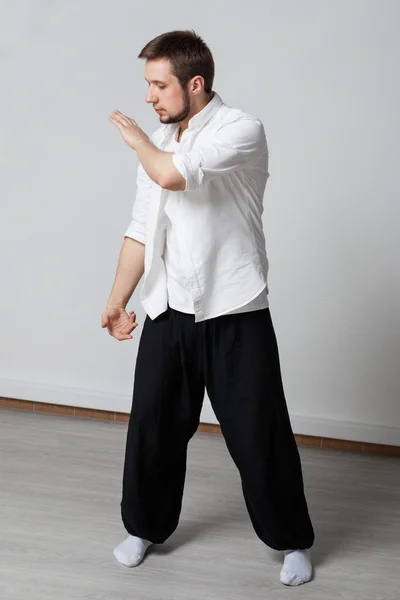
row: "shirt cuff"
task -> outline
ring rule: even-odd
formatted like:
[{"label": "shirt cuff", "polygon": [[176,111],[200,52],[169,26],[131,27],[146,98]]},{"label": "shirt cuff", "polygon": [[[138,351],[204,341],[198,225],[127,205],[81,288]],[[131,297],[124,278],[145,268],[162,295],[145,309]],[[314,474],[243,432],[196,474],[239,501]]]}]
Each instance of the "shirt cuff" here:
[{"label": "shirt cuff", "polygon": [[125,232],[124,236],[129,237],[138,241],[144,244],[145,244],[146,238],[146,233],[145,229],[141,226],[139,222],[135,220],[132,220],[131,224]]},{"label": "shirt cuff", "polygon": [[174,153],[172,159],[175,167],[185,180],[186,182],[186,187],[183,191],[190,191],[199,188],[203,184],[204,174],[201,165],[201,158],[199,154],[191,152],[190,157],[187,153],[182,155]]}]

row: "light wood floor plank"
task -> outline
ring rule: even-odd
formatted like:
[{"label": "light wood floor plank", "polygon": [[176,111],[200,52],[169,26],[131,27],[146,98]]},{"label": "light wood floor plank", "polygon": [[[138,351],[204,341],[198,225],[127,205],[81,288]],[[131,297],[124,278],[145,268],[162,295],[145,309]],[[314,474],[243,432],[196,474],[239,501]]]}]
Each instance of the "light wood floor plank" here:
[{"label": "light wood floor plank", "polygon": [[282,555],[266,547],[255,535],[245,508],[238,474],[221,436],[198,432],[189,445],[188,468],[181,520],[178,529],[165,544],[151,549],[143,563],[135,569],[124,568],[115,561],[111,551],[126,535],[119,514],[122,471],[127,424],[0,408],[0,600],[262,600],[278,600],[293,597],[310,600],[400,600],[400,461],[398,457],[363,454],[300,446],[308,502],[316,533],[316,542],[311,554],[316,568],[314,581],[295,589],[287,588],[278,582]]}]

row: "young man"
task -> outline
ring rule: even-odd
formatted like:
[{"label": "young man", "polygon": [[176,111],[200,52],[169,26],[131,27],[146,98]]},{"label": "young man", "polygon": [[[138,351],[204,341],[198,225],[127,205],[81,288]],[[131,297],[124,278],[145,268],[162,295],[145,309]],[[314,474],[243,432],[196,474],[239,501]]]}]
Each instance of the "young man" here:
[{"label": "young man", "polygon": [[157,111],[162,126],[149,138],[132,119],[116,111],[109,117],[128,145],[138,153],[137,193],[131,223],[125,234],[113,288],[101,324],[118,340],[130,339],[137,324],[133,310],[128,315],[125,307],[144,273],[140,295],[146,316],[139,345],[125,457],[121,514],[128,536],[113,552],[118,561],[127,566],[138,566],[151,543],[163,543],[177,527],[181,509],[188,443],[197,429],[206,388],[229,451],[240,473],[245,501],[256,534],[269,547],[285,552],[280,578],[285,585],[297,585],[311,580],[312,572],[309,550],[315,539],[305,499],[300,459],[289,419],[282,383],[276,340],[268,306],[267,261],[262,221],[264,191],[268,175],[268,150],[262,121],[226,104],[213,89],[214,61],[208,46],[192,31],[175,31],[161,35],[147,44],[138,57],[145,59],[146,101]]}]

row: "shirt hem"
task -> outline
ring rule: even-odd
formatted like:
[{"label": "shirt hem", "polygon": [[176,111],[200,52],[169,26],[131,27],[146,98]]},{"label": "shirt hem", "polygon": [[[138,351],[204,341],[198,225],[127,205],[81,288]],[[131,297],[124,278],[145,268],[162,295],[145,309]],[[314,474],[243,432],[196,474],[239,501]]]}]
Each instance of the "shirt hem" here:
[{"label": "shirt hem", "polygon": [[[250,298],[236,306],[228,308],[227,310],[214,314],[210,314],[206,315],[201,319],[196,318],[197,316],[195,312],[195,322],[199,322],[208,319],[214,318],[225,315],[230,312],[238,309],[243,307],[249,303],[253,300],[259,295],[260,295],[263,290],[267,288],[267,284],[265,282],[262,287],[254,294]],[[267,298],[267,308],[269,303]],[[268,290],[267,293],[268,295]],[[259,309],[254,309],[257,310]]]}]

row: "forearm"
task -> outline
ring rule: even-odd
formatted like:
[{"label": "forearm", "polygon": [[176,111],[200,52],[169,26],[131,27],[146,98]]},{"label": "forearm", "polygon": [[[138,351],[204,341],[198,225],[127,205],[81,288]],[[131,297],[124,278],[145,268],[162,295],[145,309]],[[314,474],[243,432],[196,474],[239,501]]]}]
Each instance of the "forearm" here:
[{"label": "forearm", "polygon": [[162,187],[167,187],[172,177],[179,175],[175,167],[172,159],[173,153],[161,150],[155,146],[150,141],[144,140],[136,144],[135,147],[138,157],[144,169],[149,177],[156,183]]},{"label": "forearm", "polygon": [[137,152],[139,160],[150,179],[163,188],[171,190],[185,190],[186,182],[174,165],[172,152],[166,152],[156,147],[144,131],[140,129],[136,122],[118,111],[114,111],[109,118],[117,127],[126,143]]},{"label": "forearm", "polygon": [[125,237],[121,250],[114,283],[107,306],[117,307],[123,307],[125,308],[144,272],[144,265],[145,245],[138,241],[128,237]]}]

